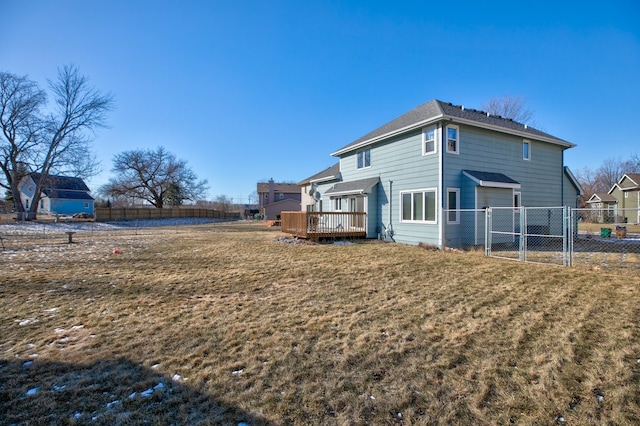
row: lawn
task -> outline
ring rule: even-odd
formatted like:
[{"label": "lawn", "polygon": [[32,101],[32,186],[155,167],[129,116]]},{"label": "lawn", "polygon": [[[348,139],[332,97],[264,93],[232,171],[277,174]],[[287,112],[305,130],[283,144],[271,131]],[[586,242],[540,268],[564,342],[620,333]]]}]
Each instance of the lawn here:
[{"label": "lawn", "polygon": [[258,224],[237,223],[200,226],[130,235],[77,238],[75,244],[37,240],[17,250],[0,251],[0,424],[247,424],[251,425],[310,424],[335,425],[520,424],[624,425],[640,423],[640,299],[638,276],[586,266],[564,268],[492,259],[475,252],[441,251],[390,243],[324,244],[294,243],[278,231]]}]

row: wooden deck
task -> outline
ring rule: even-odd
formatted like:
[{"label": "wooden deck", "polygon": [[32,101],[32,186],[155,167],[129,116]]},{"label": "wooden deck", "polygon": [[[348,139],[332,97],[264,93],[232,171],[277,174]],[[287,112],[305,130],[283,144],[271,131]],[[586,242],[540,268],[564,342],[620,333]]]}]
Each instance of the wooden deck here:
[{"label": "wooden deck", "polygon": [[366,213],[358,212],[281,212],[282,223],[281,228],[282,232],[288,233],[301,238],[310,239],[335,238],[366,238]]}]

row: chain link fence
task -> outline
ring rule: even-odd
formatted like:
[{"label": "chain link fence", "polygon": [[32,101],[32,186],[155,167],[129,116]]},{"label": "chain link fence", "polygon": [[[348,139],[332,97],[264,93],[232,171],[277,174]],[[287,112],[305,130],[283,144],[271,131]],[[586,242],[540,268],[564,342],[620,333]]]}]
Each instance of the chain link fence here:
[{"label": "chain link fence", "polygon": [[625,267],[640,269],[640,209],[572,209],[571,214],[571,221],[575,226],[572,251],[574,264],[597,265],[604,268]]},{"label": "chain link fence", "polygon": [[[484,210],[460,211],[460,219],[457,232],[450,224],[445,228],[450,234],[472,236],[476,246],[484,245],[485,253],[490,256],[522,261],[568,266],[581,264],[609,268],[627,268],[640,269],[640,209],[572,209],[565,207],[494,208]],[[470,238],[446,238],[447,244],[451,247],[466,248],[474,244],[465,244]],[[446,215],[453,214],[445,211]]]}]

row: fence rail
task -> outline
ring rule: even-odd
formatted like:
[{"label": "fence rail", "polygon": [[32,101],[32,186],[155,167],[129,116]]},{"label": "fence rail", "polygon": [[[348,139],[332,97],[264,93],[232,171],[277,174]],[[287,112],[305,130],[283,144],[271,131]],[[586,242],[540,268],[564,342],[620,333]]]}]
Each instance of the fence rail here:
[{"label": "fence rail", "polygon": [[[487,255],[523,261],[563,265],[568,266],[581,264],[586,265],[598,265],[604,267],[627,267],[640,269],[640,224],[628,220],[637,216],[637,209],[619,209],[614,216],[607,216],[603,213],[593,209],[547,208],[488,208],[485,215],[485,251]],[[605,221],[600,219],[609,218]]]},{"label": "fence rail", "polygon": [[241,212],[224,212],[216,210],[193,208],[165,208],[161,209],[153,208],[95,208],[95,220],[101,222],[106,222],[128,220],[153,219],[180,218],[192,217],[199,218],[226,219],[231,219],[240,218]]},{"label": "fence rail", "polygon": [[358,212],[281,212],[281,218],[282,222],[281,227],[281,231],[303,238],[313,239],[347,237],[362,238],[366,237],[366,213]]}]

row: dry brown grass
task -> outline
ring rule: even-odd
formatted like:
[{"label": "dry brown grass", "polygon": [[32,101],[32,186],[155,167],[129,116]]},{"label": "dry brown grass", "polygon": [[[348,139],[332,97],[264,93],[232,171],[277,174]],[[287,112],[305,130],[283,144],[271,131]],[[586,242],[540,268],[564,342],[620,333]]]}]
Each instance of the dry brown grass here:
[{"label": "dry brown grass", "polygon": [[[0,423],[5,424],[287,424],[554,424],[559,417],[573,425],[634,424],[640,423],[640,300],[637,277],[587,268],[563,268],[484,258],[480,253],[443,252],[396,244],[368,243],[347,245],[287,244],[276,240],[281,233],[255,225],[227,224],[127,237],[111,236],[85,243],[27,247],[11,255],[1,254],[0,299]],[[151,396],[140,395],[151,388]]]}]

